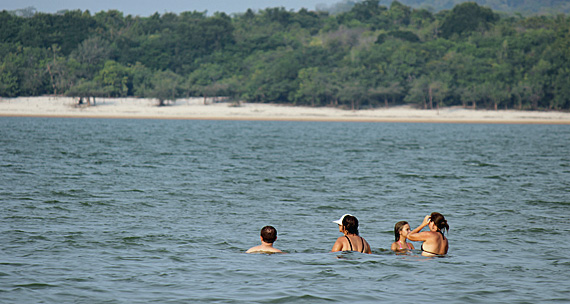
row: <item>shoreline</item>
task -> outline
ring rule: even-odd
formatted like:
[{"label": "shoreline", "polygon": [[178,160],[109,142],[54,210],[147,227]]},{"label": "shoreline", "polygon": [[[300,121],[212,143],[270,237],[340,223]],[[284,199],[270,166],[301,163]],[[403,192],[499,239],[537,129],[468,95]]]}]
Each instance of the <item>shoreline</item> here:
[{"label": "shoreline", "polygon": [[570,112],[549,112],[506,110],[476,110],[459,107],[446,107],[439,110],[430,110],[416,109],[410,106],[396,106],[388,108],[366,109],[353,111],[326,107],[319,108],[299,106],[272,104],[244,103],[240,106],[234,106],[227,102],[213,103],[211,99],[207,99],[208,104],[203,105],[203,97],[180,99],[166,106],[158,107],[156,100],[133,98],[98,98],[95,106],[78,106],[75,98],[42,96],[40,97],[0,98],[0,117],[41,117],[64,118],[138,119],[213,120],[258,121],[293,121],[338,122],[383,122],[406,123],[461,123],[484,124],[551,124],[570,125]]}]

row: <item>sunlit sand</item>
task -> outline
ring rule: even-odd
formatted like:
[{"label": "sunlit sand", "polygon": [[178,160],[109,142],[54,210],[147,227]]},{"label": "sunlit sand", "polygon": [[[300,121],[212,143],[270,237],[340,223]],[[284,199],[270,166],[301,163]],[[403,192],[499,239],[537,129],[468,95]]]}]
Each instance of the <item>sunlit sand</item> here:
[{"label": "sunlit sand", "polygon": [[309,107],[253,103],[243,103],[237,107],[234,103],[222,102],[214,102],[210,99],[204,104],[204,98],[180,99],[170,105],[159,107],[157,101],[152,99],[122,98],[98,98],[95,105],[77,105],[77,98],[63,97],[22,97],[18,98],[0,98],[0,116],[23,117],[65,117],[88,118],[126,118],[149,119],[190,119],[213,120],[262,120],[285,121],[336,121],[359,122],[423,122],[446,123],[516,123],[539,124],[570,124],[570,113],[566,112],[547,111],[481,110],[465,109],[461,107],[448,107],[437,110],[416,109],[410,106],[398,106],[386,108],[355,110],[356,111],[327,107]]}]

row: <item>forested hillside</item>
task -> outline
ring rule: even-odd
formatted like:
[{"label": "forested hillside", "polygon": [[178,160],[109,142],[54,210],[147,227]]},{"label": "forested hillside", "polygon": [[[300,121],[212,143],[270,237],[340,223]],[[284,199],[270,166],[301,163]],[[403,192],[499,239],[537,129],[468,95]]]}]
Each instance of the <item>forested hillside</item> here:
[{"label": "forested hillside", "polygon": [[219,12],[211,16],[198,12],[156,14],[149,17],[125,16],[119,11],[97,12],[69,11],[63,14],[35,14],[27,19],[5,11],[0,13],[0,96],[7,97],[51,94],[72,96],[151,97],[164,101],[187,96],[227,96],[236,100],[318,106],[336,106],[355,109],[409,103],[422,108],[455,105],[495,109],[500,108],[569,110],[570,106],[570,18],[565,15],[500,17],[496,12],[473,3],[464,3],[436,14],[424,9],[415,9],[394,1],[388,7],[380,5],[378,0],[367,0],[354,5],[350,11],[333,15],[323,12],[301,10],[296,12],[273,8],[230,16]]},{"label": "forested hillside", "polygon": [[[525,15],[559,13],[566,13],[570,12],[570,2],[566,0],[470,0],[482,6],[488,7],[494,10],[509,13],[519,13]],[[416,8],[431,8],[436,11],[452,9],[455,5],[470,1],[468,0],[405,0],[401,2]]]},{"label": "forested hillside", "polygon": [[[421,8],[426,9],[432,12],[438,12],[442,10],[451,10],[455,5],[467,2],[475,2],[480,5],[487,7],[500,12],[511,14],[521,14],[526,16],[530,15],[568,13],[570,12],[570,1],[566,0],[401,0],[400,2],[413,8]],[[363,0],[343,0],[331,5],[320,5],[317,7],[319,10],[326,11],[332,14],[349,11],[354,5]],[[391,0],[381,0],[379,4],[388,6],[391,4]]]}]

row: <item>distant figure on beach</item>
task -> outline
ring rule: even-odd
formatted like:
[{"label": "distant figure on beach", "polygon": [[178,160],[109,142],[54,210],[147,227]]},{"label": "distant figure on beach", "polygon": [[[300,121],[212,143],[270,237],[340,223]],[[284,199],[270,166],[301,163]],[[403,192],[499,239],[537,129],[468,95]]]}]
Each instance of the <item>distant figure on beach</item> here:
[{"label": "distant figure on beach", "polygon": [[391,248],[392,251],[403,251],[415,249],[413,244],[406,242],[408,234],[410,233],[410,227],[407,221],[400,221],[395,224],[394,230],[395,238],[395,242],[392,243]]},{"label": "distant figure on beach", "polygon": [[246,251],[246,253],[281,253],[282,251],[278,249],[273,247],[273,244],[277,238],[277,230],[272,226],[266,226],[262,228],[260,233],[261,245],[256,246],[251,248]]},{"label": "distant figure on beach", "polygon": [[344,214],[340,219],[333,222],[338,224],[339,228],[339,232],[343,233],[344,235],[338,238],[333,246],[331,252],[346,251],[355,251],[370,254],[371,250],[369,245],[367,241],[359,235],[358,226],[359,228],[359,223],[357,218],[349,214]]},{"label": "distant figure on beach", "polygon": [[[444,216],[438,212],[434,212],[430,215],[426,215],[421,225],[410,232],[407,237],[412,241],[423,241],[421,248],[423,256],[432,256],[443,255],[448,252],[448,240],[445,236],[443,230],[449,230],[449,226]],[[428,225],[430,231],[419,232]]]}]

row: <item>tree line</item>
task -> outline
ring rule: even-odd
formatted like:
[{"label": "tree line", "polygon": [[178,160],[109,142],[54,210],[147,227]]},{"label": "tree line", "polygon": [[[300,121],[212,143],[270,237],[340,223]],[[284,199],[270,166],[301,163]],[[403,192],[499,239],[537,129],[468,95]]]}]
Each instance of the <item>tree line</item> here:
[{"label": "tree line", "polygon": [[[432,12],[438,12],[442,10],[449,10],[459,4],[466,2],[474,2],[481,6],[485,6],[502,13],[522,15],[526,16],[542,14],[557,14],[562,13],[566,14],[570,13],[570,3],[566,0],[543,0],[539,1],[535,0],[400,0],[399,2],[410,7],[418,9],[426,9]],[[322,4],[318,4],[316,9],[320,11],[326,11],[333,14],[350,11],[353,6],[361,0],[344,0],[330,5]],[[392,0],[379,0],[381,5],[389,6]]]},{"label": "tree line", "polygon": [[0,97],[35,96],[48,94],[81,97],[138,97],[157,98],[162,105],[177,98],[196,96],[210,97],[221,96],[240,101],[338,107],[357,109],[414,103],[421,108],[460,105],[467,107],[493,109],[570,110],[570,19],[564,14],[535,16],[505,15],[471,2],[461,3],[448,10],[433,13],[425,9],[416,9],[396,1],[387,6],[380,5],[378,0],[365,0],[354,4],[349,11],[336,14],[303,9],[296,11],[274,8],[237,14],[193,12],[155,14],[148,17],[132,16],[113,10],[92,14],[88,11],[67,11],[56,14],[35,13],[27,17],[4,11],[0,15]]}]

